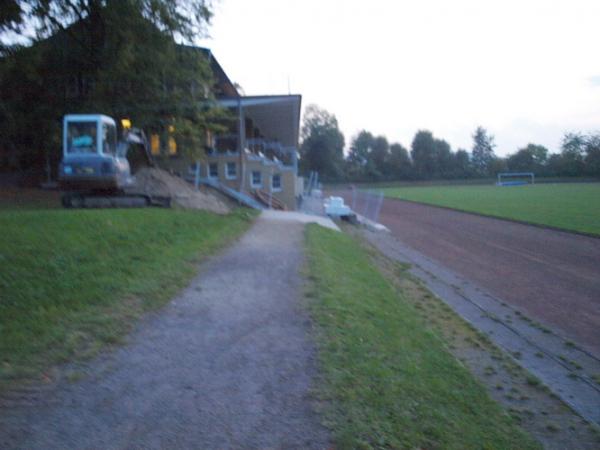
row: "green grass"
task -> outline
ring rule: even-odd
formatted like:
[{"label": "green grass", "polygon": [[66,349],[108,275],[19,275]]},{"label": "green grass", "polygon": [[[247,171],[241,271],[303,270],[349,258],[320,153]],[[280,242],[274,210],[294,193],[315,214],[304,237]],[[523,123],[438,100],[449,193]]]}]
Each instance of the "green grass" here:
[{"label": "green grass", "polygon": [[563,183],[559,184],[541,184],[509,187],[485,186],[439,186],[394,188],[384,189],[386,196],[452,208],[497,217],[516,220],[596,235],[600,235],[600,183]]},{"label": "green grass", "polygon": [[347,235],[311,225],[307,229],[307,241],[310,306],[316,327],[320,366],[323,379],[319,393],[325,404],[328,425],[334,430],[337,448],[509,449],[540,448],[488,395],[483,387],[445,348],[445,344],[438,334],[434,333],[378,270],[362,247]]},{"label": "green grass", "polygon": [[103,346],[119,342],[140,314],[163,304],[187,282],[196,271],[197,263],[237,236],[249,226],[253,214],[239,210],[225,217],[203,212],[159,209],[99,210],[59,210],[4,210],[0,215],[0,385],[37,376],[55,364],[93,355]]}]

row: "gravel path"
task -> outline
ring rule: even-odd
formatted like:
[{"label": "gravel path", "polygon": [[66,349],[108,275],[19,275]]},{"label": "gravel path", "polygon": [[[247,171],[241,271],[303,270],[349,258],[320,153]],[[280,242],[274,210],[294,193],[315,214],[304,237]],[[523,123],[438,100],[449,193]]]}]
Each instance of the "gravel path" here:
[{"label": "gravel path", "polygon": [[54,387],[0,412],[0,448],[54,449],[197,448],[217,449],[238,448],[274,449],[283,448],[321,449],[329,447],[329,437],[314,411],[310,391],[315,371],[315,350],[308,334],[309,320],[300,305],[303,224],[262,216],[245,236],[228,250],[205,265],[190,285],[165,308],[142,322],[125,347],[92,363],[87,376],[80,382],[61,382]]}]

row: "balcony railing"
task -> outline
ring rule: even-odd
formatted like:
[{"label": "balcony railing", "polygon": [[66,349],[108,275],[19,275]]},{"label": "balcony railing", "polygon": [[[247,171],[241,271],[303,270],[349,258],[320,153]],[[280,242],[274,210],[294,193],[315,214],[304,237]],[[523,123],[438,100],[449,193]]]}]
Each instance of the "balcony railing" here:
[{"label": "balcony railing", "polygon": [[[297,149],[294,147],[285,147],[278,141],[261,138],[251,138],[246,140],[245,145],[246,149],[253,153],[258,157],[265,157],[287,167],[297,169]],[[238,137],[234,134],[228,134],[215,136],[213,140],[213,146],[210,151],[210,154],[221,153],[237,153],[238,149]]]}]

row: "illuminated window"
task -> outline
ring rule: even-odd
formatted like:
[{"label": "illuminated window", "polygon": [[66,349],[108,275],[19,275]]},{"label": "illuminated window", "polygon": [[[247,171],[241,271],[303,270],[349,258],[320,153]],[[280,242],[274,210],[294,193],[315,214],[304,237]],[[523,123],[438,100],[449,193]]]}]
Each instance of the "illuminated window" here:
[{"label": "illuminated window", "polygon": [[169,155],[176,155],[177,153],[177,144],[174,138],[173,137],[169,137],[168,139],[168,143]]},{"label": "illuminated window", "polygon": [[151,153],[154,155],[159,155],[160,153],[160,139],[158,134],[151,134],[150,139]]}]

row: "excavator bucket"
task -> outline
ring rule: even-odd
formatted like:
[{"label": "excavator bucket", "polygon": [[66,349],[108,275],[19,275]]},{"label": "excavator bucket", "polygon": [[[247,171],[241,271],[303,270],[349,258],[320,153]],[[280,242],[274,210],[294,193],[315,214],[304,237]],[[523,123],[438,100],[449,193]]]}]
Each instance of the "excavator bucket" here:
[{"label": "excavator bucket", "polygon": [[148,141],[143,131],[139,129],[133,128],[125,132],[123,144],[124,146],[123,152],[130,164],[131,173],[135,174],[139,169],[147,167],[155,167],[156,165],[149,146]]}]

